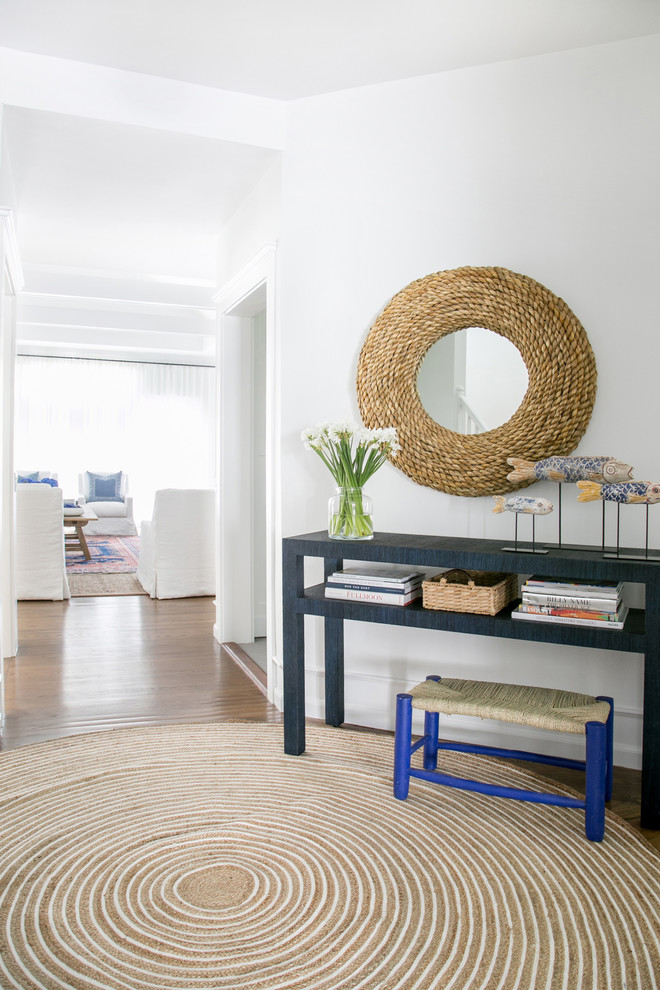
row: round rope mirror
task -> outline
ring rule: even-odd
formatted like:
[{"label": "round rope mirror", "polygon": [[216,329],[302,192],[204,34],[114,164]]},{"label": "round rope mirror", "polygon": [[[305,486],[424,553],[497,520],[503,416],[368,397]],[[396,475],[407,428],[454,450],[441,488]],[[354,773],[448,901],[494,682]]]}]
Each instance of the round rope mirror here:
[{"label": "round rope mirror", "polygon": [[[575,449],[589,422],[596,394],[596,362],[584,328],[563,300],[529,277],[498,267],[467,267],[432,274],[413,282],[395,296],[370,328],[358,361],[357,392],[362,421],[369,428],[396,426],[402,451],[391,462],[417,483],[450,494],[472,497],[509,492],[524,485],[508,482],[508,456],[536,461],[554,455],[568,455]],[[446,429],[432,419],[422,405],[417,386],[418,371],[429,348],[441,338],[469,327],[484,327],[510,340],[518,349],[528,370],[529,388],[517,410],[505,424],[481,434],[465,435]]]}]

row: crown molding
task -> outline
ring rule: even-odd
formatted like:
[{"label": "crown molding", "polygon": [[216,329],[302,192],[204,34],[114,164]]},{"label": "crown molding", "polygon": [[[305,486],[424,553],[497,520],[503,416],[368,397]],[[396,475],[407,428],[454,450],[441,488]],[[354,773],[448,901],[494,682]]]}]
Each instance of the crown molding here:
[{"label": "crown molding", "polygon": [[13,294],[17,294],[21,292],[24,286],[24,279],[12,208],[0,206],[0,221],[2,225],[5,261],[5,265]]},{"label": "crown molding", "polygon": [[214,290],[217,286],[214,280],[204,278],[131,271],[127,270],[101,269],[64,265],[34,263],[26,265],[24,270],[28,273],[80,278],[84,280],[93,279],[101,281],[116,281],[135,282],[148,284],[190,287]]},{"label": "crown molding", "polygon": [[286,146],[287,108],[283,101],[204,86],[136,72],[0,47],[0,102],[12,106],[144,127],[281,151]]},{"label": "crown molding", "polygon": [[265,282],[269,275],[274,275],[277,247],[277,242],[269,242],[263,246],[251,260],[225,284],[219,290],[212,298],[221,310],[228,299],[234,298],[237,304],[244,293],[253,290],[261,282]]},{"label": "crown molding", "polygon": [[104,298],[79,295],[29,291],[23,293],[22,302],[26,305],[87,311],[92,310],[119,313],[146,313],[157,316],[170,317],[180,317],[191,316],[209,320],[215,320],[215,311],[210,307],[185,304],[155,302],[144,300],[130,300],[115,298]]}]

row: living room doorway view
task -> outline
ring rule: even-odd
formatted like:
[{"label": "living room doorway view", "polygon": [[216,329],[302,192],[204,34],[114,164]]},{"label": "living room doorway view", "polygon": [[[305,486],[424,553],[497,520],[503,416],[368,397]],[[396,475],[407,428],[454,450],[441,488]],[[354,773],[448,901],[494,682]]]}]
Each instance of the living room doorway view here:
[{"label": "living room doorway view", "polygon": [[[215,370],[212,364],[201,366],[148,361],[101,360],[28,355],[16,357],[15,447],[18,508],[17,540],[23,553],[22,521],[29,525],[29,513],[20,511],[31,493],[27,488],[44,481],[60,488],[65,507],[65,559],[67,580],[72,598],[151,593],[138,569],[142,551],[140,536],[142,521],[152,522],[156,492],[163,489],[208,490],[211,515],[214,510],[216,429],[215,418]],[[19,587],[19,598],[39,598],[38,588]],[[94,489],[90,507],[90,484]]]}]

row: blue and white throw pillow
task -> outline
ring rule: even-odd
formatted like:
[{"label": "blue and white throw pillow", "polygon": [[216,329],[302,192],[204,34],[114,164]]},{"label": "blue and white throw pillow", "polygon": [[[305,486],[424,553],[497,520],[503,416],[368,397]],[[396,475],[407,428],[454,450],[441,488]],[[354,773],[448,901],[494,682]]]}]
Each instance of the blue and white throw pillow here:
[{"label": "blue and white throw pillow", "polygon": [[23,475],[19,474],[17,478],[17,483],[22,484],[32,484],[41,483],[50,485],[52,487],[59,487],[58,482],[56,479],[48,477],[40,477],[40,472],[36,472]]},{"label": "blue and white throw pillow", "polygon": [[122,479],[122,472],[118,472],[113,474],[97,474],[90,472],[86,472],[86,478],[87,488],[85,494],[86,501],[91,502],[124,502],[124,498],[120,494]]}]

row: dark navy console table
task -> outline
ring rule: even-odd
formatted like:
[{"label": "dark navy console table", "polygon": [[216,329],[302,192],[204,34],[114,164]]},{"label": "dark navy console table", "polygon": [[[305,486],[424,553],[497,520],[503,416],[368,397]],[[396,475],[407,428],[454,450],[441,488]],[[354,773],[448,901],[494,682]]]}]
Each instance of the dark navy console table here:
[{"label": "dark navy console table", "polygon": [[[338,726],[344,722],[344,661],[343,624],[347,619],[505,638],[644,654],[644,695],[641,824],[650,829],[660,829],[660,561],[605,559],[599,549],[550,548],[546,554],[503,552],[501,541],[379,533],[370,541],[341,542],[328,539],[326,531],[283,539],[283,593],[284,747],[288,754],[301,754],[305,748],[305,665],[304,615],[323,616],[325,628],[325,708],[327,724]],[[304,558],[323,558],[326,576],[349,560],[414,565],[420,568],[459,568],[586,579],[614,579],[646,585],[646,610],[631,609],[623,630],[603,630],[595,628],[511,620],[512,604],[495,616],[425,610],[419,601],[403,607],[325,599],[323,585],[304,587]],[[622,549],[621,554],[635,552]]]}]

